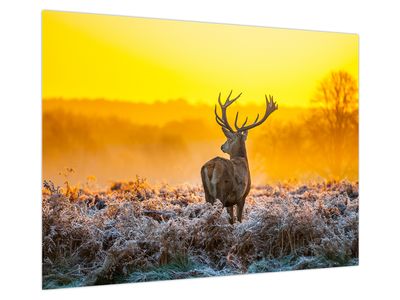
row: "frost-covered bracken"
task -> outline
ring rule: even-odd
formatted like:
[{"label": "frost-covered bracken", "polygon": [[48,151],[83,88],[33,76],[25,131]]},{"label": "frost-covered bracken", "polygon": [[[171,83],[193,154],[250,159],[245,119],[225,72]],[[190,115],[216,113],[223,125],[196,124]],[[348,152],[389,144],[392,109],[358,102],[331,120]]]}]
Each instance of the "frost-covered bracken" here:
[{"label": "frost-covered bracken", "polygon": [[100,191],[67,187],[56,187],[49,181],[44,181],[42,210],[43,224],[43,288],[53,288],[129,282],[186,278],[331,267],[358,264],[358,184],[345,181],[297,185],[253,186],[247,199],[242,223],[230,224],[226,213],[218,201],[213,205],[205,202],[202,187],[189,185],[173,186],[164,185],[151,186],[139,178],[132,182],[115,182],[108,190]]}]

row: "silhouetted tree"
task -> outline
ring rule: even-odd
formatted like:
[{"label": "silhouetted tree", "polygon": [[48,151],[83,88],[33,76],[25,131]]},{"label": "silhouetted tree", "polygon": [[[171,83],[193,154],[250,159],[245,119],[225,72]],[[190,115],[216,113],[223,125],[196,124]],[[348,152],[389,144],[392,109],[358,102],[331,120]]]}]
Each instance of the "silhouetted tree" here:
[{"label": "silhouetted tree", "polygon": [[332,131],[339,134],[351,126],[354,118],[358,110],[358,86],[356,80],[348,73],[344,71],[339,71],[337,72],[331,72],[329,76],[322,81],[319,86],[316,94],[312,102],[317,103],[322,111],[322,113]]},{"label": "silhouetted tree", "polygon": [[315,112],[308,121],[313,135],[316,134],[323,138],[318,146],[323,149],[329,163],[329,175],[334,178],[341,177],[349,164],[349,159],[358,159],[358,88],[357,81],[348,73],[344,71],[339,71],[335,72],[331,72],[325,79],[320,82],[312,102],[318,106]]}]

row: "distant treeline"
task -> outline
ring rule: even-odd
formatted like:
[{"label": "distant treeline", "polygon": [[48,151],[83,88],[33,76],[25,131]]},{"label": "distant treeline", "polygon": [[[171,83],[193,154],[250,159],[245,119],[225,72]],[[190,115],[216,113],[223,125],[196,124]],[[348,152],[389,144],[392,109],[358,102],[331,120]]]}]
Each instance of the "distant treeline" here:
[{"label": "distant treeline", "polygon": [[[66,179],[62,172],[66,168],[73,168],[75,172],[69,172],[68,181],[85,183],[87,176],[94,175],[99,183],[103,185],[113,180],[125,180],[140,175],[153,182],[161,181],[175,183],[185,182],[200,183],[199,171],[202,164],[217,155],[224,156],[219,147],[226,140],[214,118],[213,107],[205,105],[192,105],[182,100],[149,104],[134,103],[99,100],[70,100],[43,100],[43,179],[51,179],[60,184]],[[346,116],[347,120],[345,128],[338,131],[329,124],[320,109],[285,108],[283,105],[266,123],[250,132],[247,144],[250,165],[254,182],[261,183],[292,180],[302,181],[326,179],[340,179],[347,178],[355,181],[358,177],[358,117],[356,113]],[[257,112],[263,113],[264,106],[251,106],[245,107],[237,105],[232,107],[231,118],[238,109],[242,118],[248,115],[250,119],[254,118]]]}]

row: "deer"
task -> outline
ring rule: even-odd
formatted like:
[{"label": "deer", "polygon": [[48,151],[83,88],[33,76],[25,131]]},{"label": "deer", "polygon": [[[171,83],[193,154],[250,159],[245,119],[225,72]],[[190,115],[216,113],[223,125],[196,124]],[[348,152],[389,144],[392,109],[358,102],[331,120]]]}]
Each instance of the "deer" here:
[{"label": "deer", "polygon": [[218,115],[216,104],[214,110],[216,122],[221,128],[224,134],[227,139],[221,147],[222,151],[231,157],[228,159],[217,156],[204,164],[201,168],[201,176],[206,202],[214,204],[217,199],[221,201],[224,209],[225,207],[229,215],[229,221],[233,226],[234,222],[233,206],[237,205],[236,212],[238,222],[241,223],[243,210],[246,198],[249,193],[251,185],[251,180],[245,142],[246,142],[249,130],[258,126],[265,122],[270,115],[279,108],[272,95],[265,95],[266,105],[265,115],[259,121],[259,113],[252,124],[247,125],[248,116],[240,127],[238,124],[239,111],[236,115],[234,124],[236,132],[228,122],[227,113],[227,108],[243,94],[241,93],[231,100],[232,90],[223,104],[221,100],[221,93],[219,93],[218,100],[221,112],[221,116]]}]

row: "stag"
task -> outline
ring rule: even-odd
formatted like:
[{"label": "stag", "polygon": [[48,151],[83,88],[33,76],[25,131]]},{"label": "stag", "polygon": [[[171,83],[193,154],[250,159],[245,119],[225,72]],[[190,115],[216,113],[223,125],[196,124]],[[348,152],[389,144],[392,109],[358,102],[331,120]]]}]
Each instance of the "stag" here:
[{"label": "stag", "polygon": [[249,167],[245,144],[249,130],[264,123],[272,112],[278,109],[278,105],[274,101],[272,96],[265,96],[266,102],[266,110],[264,115],[259,121],[259,113],[252,124],[247,125],[248,118],[247,116],[243,124],[239,128],[238,121],[238,113],[237,111],[234,124],[236,131],[230,126],[227,116],[227,108],[240,97],[242,93],[233,99],[230,99],[232,92],[231,91],[225,102],[221,103],[221,93],[219,94],[218,101],[221,111],[221,116],[218,115],[217,108],[215,104],[215,116],[217,124],[221,127],[223,132],[227,139],[225,143],[221,146],[221,150],[225,153],[229,154],[230,159],[226,159],[221,157],[216,157],[205,163],[201,169],[201,175],[206,201],[213,204],[218,198],[226,208],[229,215],[229,220],[232,225],[234,222],[233,205],[237,205],[237,218],[240,223],[242,220],[242,216],[245,200],[250,190],[251,182]]}]

